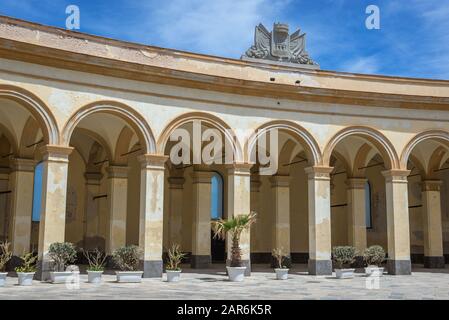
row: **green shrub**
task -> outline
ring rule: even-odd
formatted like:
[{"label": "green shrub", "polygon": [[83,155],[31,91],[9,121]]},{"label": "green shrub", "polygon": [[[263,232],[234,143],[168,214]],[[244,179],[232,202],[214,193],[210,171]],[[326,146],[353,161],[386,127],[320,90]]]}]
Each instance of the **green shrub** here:
[{"label": "green shrub", "polygon": [[179,271],[181,270],[179,266],[181,264],[182,260],[186,255],[186,254],[181,252],[180,250],[180,246],[177,244],[173,244],[172,248],[168,250],[168,263],[166,267],[167,270]]},{"label": "green shrub", "polygon": [[6,265],[11,258],[12,256],[12,252],[10,249],[10,243],[8,242],[3,242],[5,243],[0,243],[0,272],[4,270]]},{"label": "green shrub", "polygon": [[66,242],[58,243],[52,243],[49,248],[49,253],[48,251],[49,256],[54,262],[54,271],[65,271],[65,267],[70,263],[72,263],[75,261],[77,253],[75,247],[72,243]]},{"label": "green shrub", "polygon": [[15,271],[19,273],[27,273],[36,272],[37,255],[36,255],[32,252],[28,253],[26,253],[21,257],[22,261],[22,265],[18,267],[15,268]]},{"label": "green shrub", "polygon": [[365,249],[363,255],[364,260],[367,265],[367,266],[374,265],[379,267],[385,259],[386,255],[385,251],[384,250],[381,246],[377,245],[373,245],[368,248]]},{"label": "green shrub", "polygon": [[136,271],[139,269],[141,250],[138,246],[134,245],[126,246],[118,248],[114,251],[112,256],[115,263],[120,269],[122,271]]},{"label": "green shrub", "polygon": [[344,267],[344,266],[348,266],[354,263],[357,252],[356,248],[351,246],[337,246],[333,248],[332,255],[334,261],[338,269],[340,269]]},{"label": "green shrub", "polygon": [[104,267],[106,259],[106,255],[100,251],[97,247],[95,250],[91,251],[87,251],[83,250],[84,255],[88,261],[89,266],[87,270],[90,271],[104,271]]}]

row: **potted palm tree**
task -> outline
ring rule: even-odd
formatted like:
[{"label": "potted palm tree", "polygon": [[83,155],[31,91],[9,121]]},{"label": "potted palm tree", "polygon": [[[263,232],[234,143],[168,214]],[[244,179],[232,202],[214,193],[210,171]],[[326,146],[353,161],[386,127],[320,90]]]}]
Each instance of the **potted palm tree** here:
[{"label": "potted palm tree", "polygon": [[67,279],[73,275],[73,271],[70,271],[65,269],[67,265],[74,262],[77,255],[75,247],[72,243],[66,242],[59,242],[50,244],[48,255],[53,261],[53,267],[54,271],[50,272],[51,282],[54,283],[66,283]]},{"label": "potted palm tree", "polygon": [[284,263],[285,259],[287,258],[287,254],[284,252],[282,248],[277,248],[273,250],[272,255],[275,260],[276,260],[276,269],[275,267],[276,278],[279,280],[287,280],[288,278],[288,274],[289,270],[285,264]]},{"label": "potted palm tree", "polygon": [[91,283],[96,283],[96,284],[101,282],[103,271],[104,273],[104,268],[106,260],[106,255],[97,248],[92,251],[87,251],[83,250],[83,253],[88,262],[89,266],[87,270],[88,276],[88,282]]},{"label": "potted palm tree", "polygon": [[118,248],[114,251],[112,256],[115,263],[119,268],[121,270],[116,272],[117,282],[126,283],[137,283],[141,282],[143,271],[139,271],[140,260],[141,250],[138,246],[132,245]]},{"label": "potted palm tree", "polygon": [[167,282],[175,282],[179,281],[181,271],[182,271],[180,267],[179,266],[185,256],[185,254],[180,251],[180,246],[177,244],[173,244],[171,249],[168,250],[168,263],[166,267],[167,278]]},{"label": "potted palm tree", "polygon": [[231,281],[243,281],[246,267],[242,265],[241,257],[240,238],[242,232],[249,229],[256,220],[256,212],[252,212],[249,214],[244,214],[236,216],[226,220],[223,219],[212,221],[212,228],[214,232],[214,238],[224,239],[228,233],[231,237],[231,257],[230,266],[226,267],[230,282]]},{"label": "potted palm tree", "polygon": [[0,243],[0,287],[4,286],[5,284],[6,278],[8,273],[4,272],[6,265],[11,258],[12,256],[12,251],[10,251],[10,243],[8,242],[2,242],[4,243]]},{"label": "potted palm tree", "polygon": [[32,283],[36,270],[37,255],[36,255],[32,252],[28,253],[26,253],[21,257],[22,261],[22,265],[18,267],[14,268],[18,276],[18,285],[21,286],[28,286],[32,285]]},{"label": "potted palm tree", "polygon": [[363,254],[363,257],[367,267],[365,267],[365,274],[368,276],[374,275],[378,276],[382,276],[385,269],[381,266],[385,259],[386,255],[385,251],[381,246],[377,245],[373,245],[368,248],[366,248]]},{"label": "potted palm tree", "polygon": [[354,274],[355,269],[350,267],[351,264],[354,263],[357,252],[356,248],[351,246],[337,246],[333,248],[332,256],[336,266],[335,270],[337,279],[343,279],[352,278]]}]

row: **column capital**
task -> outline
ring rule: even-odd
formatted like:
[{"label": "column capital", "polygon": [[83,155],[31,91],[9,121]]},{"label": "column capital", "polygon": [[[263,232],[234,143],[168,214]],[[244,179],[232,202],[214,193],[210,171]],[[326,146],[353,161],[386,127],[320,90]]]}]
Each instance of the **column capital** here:
[{"label": "column capital", "polygon": [[192,179],[194,184],[201,183],[205,183],[210,184],[212,183],[211,180],[213,173],[212,171],[193,171],[191,174]]},{"label": "column capital", "polygon": [[102,177],[103,179],[103,174],[98,172],[87,172],[84,174],[86,181],[86,183],[89,184],[100,184]]},{"label": "column capital", "polygon": [[108,178],[126,178],[128,177],[129,167],[125,166],[110,166],[106,168],[106,170],[108,174]]},{"label": "column capital", "polygon": [[388,170],[382,171],[382,174],[385,178],[387,182],[407,183],[407,178],[411,171],[410,170],[406,170],[392,169],[393,170]]},{"label": "column capital", "polygon": [[138,161],[140,162],[143,169],[164,170],[165,170],[165,164],[169,157],[165,155],[151,154],[144,154],[137,157]]},{"label": "column capital", "polygon": [[425,180],[421,182],[422,190],[423,192],[428,191],[440,191],[442,183],[444,183],[440,180]]},{"label": "column capital", "polygon": [[365,189],[366,182],[369,181],[365,178],[348,178],[346,182],[348,189]]},{"label": "column capital", "polygon": [[42,146],[39,150],[43,156],[43,157],[45,161],[60,162],[68,162],[68,158],[69,156],[72,152],[74,148],[72,147],[63,146],[55,145],[44,145],[46,146]]},{"label": "column capital", "polygon": [[255,163],[234,163],[226,166],[228,170],[228,174],[235,175],[249,175],[251,174],[250,170],[254,164]]},{"label": "column capital", "polygon": [[313,167],[309,167],[305,168],[305,171],[308,176],[309,179],[328,180],[330,180],[330,174],[333,170],[334,168],[333,167],[321,166],[311,166]]},{"label": "column capital", "polygon": [[274,175],[269,178],[272,187],[289,187],[290,181],[290,176],[284,175]]},{"label": "column capital", "polygon": [[11,167],[12,171],[19,171],[30,172],[34,172],[35,167],[37,163],[37,161],[33,159],[14,158],[12,161]]},{"label": "column capital", "polygon": [[185,182],[185,178],[181,177],[169,177],[168,179],[169,185],[169,189],[183,189],[183,185]]}]

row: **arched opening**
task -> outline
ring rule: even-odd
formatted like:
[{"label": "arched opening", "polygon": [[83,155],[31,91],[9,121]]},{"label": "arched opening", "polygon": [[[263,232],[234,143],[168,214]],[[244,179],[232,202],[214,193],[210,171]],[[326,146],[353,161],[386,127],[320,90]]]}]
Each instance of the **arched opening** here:
[{"label": "arched opening", "polygon": [[33,208],[35,167],[42,157],[38,149],[47,144],[57,144],[59,136],[57,127],[53,117],[46,106],[36,96],[22,89],[4,85],[0,85],[0,239],[10,242],[14,256],[9,267],[13,268],[19,260],[17,258],[25,252],[36,251],[38,246],[38,228],[39,222],[33,220]]},{"label": "arched opening", "polygon": [[100,103],[83,108],[68,121],[63,135],[74,149],[69,157],[66,210],[66,217],[65,240],[73,243],[79,248],[90,250],[97,248],[109,255],[117,248],[127,245],[139,245],[140,203],[140,193],[141,165],[137,157],[146,154],[150,148],[156,149],[151,135],[141,119],[131,110],[125,106],[119,110],[119,106]]},{"label": "arched opening", "polygon": [[321,163],[321,155],[316,143],[308,132],[296,124],[286,121],[278,121],[269,123],[259,128],[249,140],[247,145],[248,159],[252,159],[255,164],[251,170],[251,210],[258,213],[258,222],[251,227],[251,259],[252,263],[275,264],[271,254],[274,249],[280,249],[288,256],[284,263],[307,263],[309,258],[308,179],[305,168]]},{"label": "arched opening", "polygon": [[[322,161],[326,164],[329,158],[330,166],[334,167],[331,177],[331,186],[335,186],[332,196],[331,212],[332,216],[332,246],[343,245],[350,245],[355,247],[361,256],[365,248],[372,245],[380,245],[388,252],[387,201],[386,182],[383,172],[398,166],[399,160],[393,147],[385,136],[373,129],[365,127],[350,127],[342,130],[331,139],[325,148]],[[357,259],[357,265],[361,265],[363,261],[360,255]]]},{"label": "arched opening", "polygon": [[201,113],[202,114],[188,114],[175,119],[164,129],[158,144],[159,148],[163,148],[162,153],[169,157],[166,167],[166,175],[168,179],[168,183],[165,188],[164,205],[164,246],[165,250],[175,244],[179,244],[184,252],[190,253],[190,263],[193,268],[208,268],[212,262],[224,263],[226,259],[226,246],[224,241],[213,239],[211,229],[211,219],[228,218],[228,191],[226,187],[228,182],[228,169],[227,164],[233,163],[236,158],[242,156],[237,145],[226,124],[212,116]]},{"label": "arched opening", "polygon": [[447,202],[448,198],[449,174],[449,134],[443,131],[435,130],[419,134],[410,141],[403,152],[401,160],[402,165],[406,165],[410,173],[408,177],[408,187],[411,257],[412,263],[429,268],[444,268],[449,252],[449,234],[447,230],[449,223]]}]

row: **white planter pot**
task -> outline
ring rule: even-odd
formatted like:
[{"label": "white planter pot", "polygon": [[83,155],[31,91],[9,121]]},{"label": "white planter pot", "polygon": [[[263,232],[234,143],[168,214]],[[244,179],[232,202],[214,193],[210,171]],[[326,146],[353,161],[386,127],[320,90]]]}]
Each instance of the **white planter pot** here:
[{"label": "white planter pot", "polygon": [[59,284],[66,283],[68,278],[74,275],[75,273],[76,272],[68,271],[64,271],[60,272],[50,272],[50,274],[51,282],[54,284]]},{"label": "white planter pot", "polygon": [[239,282],[243,281],[246,268],[247,267],[232,267],[226,266],[228,275],[230,281],[235,282]]},{"label": "white planter pot", "polygon": [[0,287],[4,286],[5,284],[6,278],[8,273],[2,273],[4,272],[0,273]]},{"label": "white planter pot", "polygon": [[353,278],[355,269],[335,269],[337,279],[344,279]]},{"label": "white planter pot", "polygon": [[140,283],[142,279],[143,271],[117,271],[116,274],[117,278],[117,282],[124,283]]},{"label": "white planter pot", "polygon": [[286,280],[288,279],[288,275],[289,269],[285,268],[275,268],[275,271],[277,280]]},{"label": "white planter pot", "polygon": [[167,282],[178,282],[180,278],[181,270],[166,270],[167,278]]},{"label": "white planter pot", "polygon": [[369,266],[365,268],[365,275],[368,276],[377,276],[379,277],[383,275],[384,269],[383,267],[371,266]]},{"label": "white planter pot", "polygon": [[101,283],[102,279],[102,277],[103,271],[91,271],[89,270],[87,271],[88,275],[88,282],[90,283],[94,283],[96,284]]},{"label": "white planter pot", "polygon": [[34,279],[35,272],[26,273],[24,272],[19,272],[17,273],[18,277],[18,282],[19,286],[31,286],[33,282],[33,277]]}]

